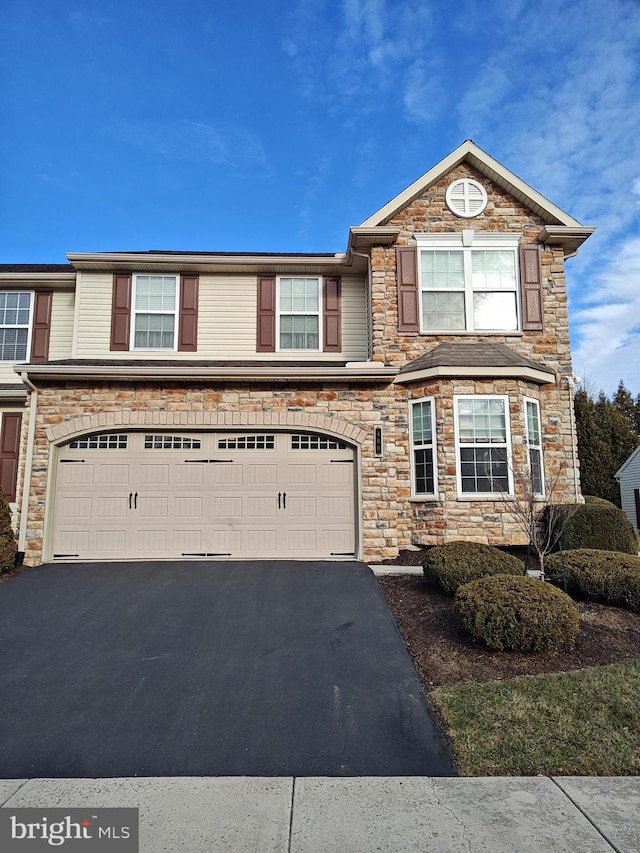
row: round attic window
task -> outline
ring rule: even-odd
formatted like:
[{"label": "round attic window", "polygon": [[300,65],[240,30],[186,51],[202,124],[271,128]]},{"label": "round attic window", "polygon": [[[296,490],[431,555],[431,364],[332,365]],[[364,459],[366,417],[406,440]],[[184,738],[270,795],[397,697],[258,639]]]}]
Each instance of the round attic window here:
[{"label": "round attic window", "polygon": [[485,189],[476,181],[469,179],[459,179],[450,184],[446,191],[446,202],[448,207],[455,215],[460,217],[471,218],[476,216],[483,212],[487,204],[488,199]]}]

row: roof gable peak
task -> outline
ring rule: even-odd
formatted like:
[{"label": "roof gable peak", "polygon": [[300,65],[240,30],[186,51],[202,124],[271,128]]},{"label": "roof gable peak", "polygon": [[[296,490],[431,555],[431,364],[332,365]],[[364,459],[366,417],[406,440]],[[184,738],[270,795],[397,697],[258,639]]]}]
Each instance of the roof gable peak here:
[{"label": "roof gable peak", "polygon": [[364,221],[360,227],[374,227],[386,224],[390,219],[432,185],[460,164],[466,162],[487,178],[505,190],[538,215],[548,225],[557,225],[574,228],[581,227],[581,223],[563,211],[506,168],[468,138],[462,144],[403,191]]}]

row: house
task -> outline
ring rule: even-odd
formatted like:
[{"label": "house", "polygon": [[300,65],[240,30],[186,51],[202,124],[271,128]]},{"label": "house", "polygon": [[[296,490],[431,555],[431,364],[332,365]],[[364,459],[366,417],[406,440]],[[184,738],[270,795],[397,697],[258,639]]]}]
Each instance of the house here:
[{"label": "house", "polygon": [[636,530],[640,530],[640,447],[638,447],[618,470],[614,475],[619,484],[621,499],[621,506]]},{"label": "house", "polygon": [[68,265],[0,265],[2,340],[0,480],[14,508],[20,549],[27,564],[67,559],[178,558],[393,558],[404,546],[462,539],[499,544],[522,543],[522,534],[504,502],[520,472],[531,471],[543,492],[545,475],[560,471],[567,501],[579,498],[564,264],[593,232],[558,208],[469,140],[350,232],[345,253],[299,254],[152,251],[68,254]]}]

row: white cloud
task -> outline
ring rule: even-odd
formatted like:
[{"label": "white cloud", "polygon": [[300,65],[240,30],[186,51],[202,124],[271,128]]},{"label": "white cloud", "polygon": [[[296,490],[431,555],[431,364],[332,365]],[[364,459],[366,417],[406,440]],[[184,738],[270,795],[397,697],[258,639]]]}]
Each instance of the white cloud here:
[{"label": "white cloud", "polygon": [[119,121],[109,128],[109,132],[121,141],[145,150],[149,153],[166,159],[202,162],[210,165],[226,167],[241,171],[266,168],[267,158],[260,138],[250,130],[232,125],[214,125],[204,122],[182,120],[170,123]]}]

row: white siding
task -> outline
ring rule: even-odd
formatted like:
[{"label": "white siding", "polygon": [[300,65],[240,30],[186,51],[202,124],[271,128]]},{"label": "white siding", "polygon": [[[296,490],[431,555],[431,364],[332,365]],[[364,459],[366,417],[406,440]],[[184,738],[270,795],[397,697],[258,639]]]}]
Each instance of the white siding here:
[{"label": "white siding", "polygon": [[343,351],[339,354],[290,352],[274,353],[256,353],[257,280],[255,275],[199,275],[198,353],[182,353],[174,351],[133,351],[129,354],[109,351],[110,337],[112,278],[110,273],[84,273],[79,277],[77,294],[78,332],[74,357],[83,359],[130,358],[156,360],[160,358],[188,360],[210,359],[249,360],[287,360],[304,358],[310,361],[362,361],[367,359],[367,334],[365,280],[357,276],[343,276],[342,281]]},{"label": "white siding", "polygon": [[74,291],[54,291],[52,303],[51,325],[49,351],[49,360],[66,359],[72,357],[73,332],[75,296]]},{"label": "white siding", "polygon": [[634,457],[621,475],[620,484],[620,489],[622,508],[636,529],[638,529],[634,494],[634,490],[640,489],[640,453]]}]

